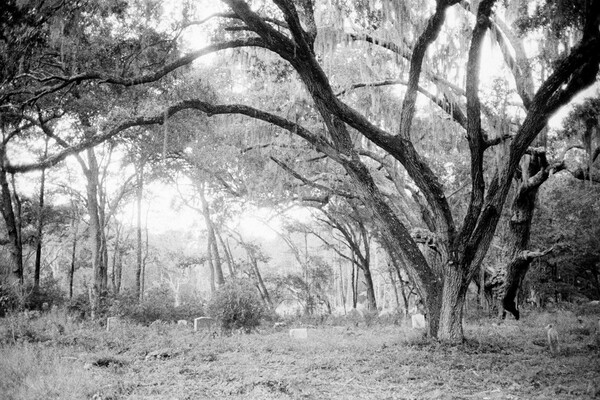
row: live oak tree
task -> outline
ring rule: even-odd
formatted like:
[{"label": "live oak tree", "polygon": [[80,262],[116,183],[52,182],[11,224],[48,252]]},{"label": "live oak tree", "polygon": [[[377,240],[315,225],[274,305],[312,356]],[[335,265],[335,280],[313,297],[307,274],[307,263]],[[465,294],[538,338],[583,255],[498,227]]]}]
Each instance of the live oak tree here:
[{"label": "live oak tree", "polygon": [[[245,1],[224,1],[234,13],[225,17],[234,19],[234,29],[244,33],[253,32],[255,36],[246,36],[247,44],[262,47],[276,53],[292,65],[310,96],[326,127],[326,132],[314,133],[290,121],[244,106],[222,106],[197,103],[196,107],[211,114],[237,112],[277,124],[308,140],[319,150],[341,164],[356,186],[356,191],[375,216],[378,225],[391,243],[396,256],[405,260],[412,281],[416,284],[428,310],[430,333],[439,339],[453,341],[462,339],[461,319],[465,293],[469,283],[482,262],[492,237],[519,162],[552,113],[571,99],[574,94],[593,83],[598,69],[598,56],[594,50],[598,44],[598,4],[589,3],[580,41],[564,59],[560,60],[554,70],[529,100],[528,112],[510,143],[508,153],[489,180],[485,179],[483,167],[484,153],[495,142],[482,130],[479,82],[481,48],[484,36],[491,24],[493,1],[480,1],[470,42],[466,66],[466,114],[453,116],[465,122],[471,160],[471,196],[467,212],[461,225],[455,222],[442,186],[424,158],[416,152],[411,139],[411,127],[414,119],[416,99],[427,50],[438,37],[448,9],[456,5],[457,1],[437,1],[434,11],[413,43],[400,42],[411,53],[406,90],[399,114],[398,131],[388,133],[337,97],[315,51],[315,41],[318,32],[313,1],[306,1],[295,5],[288,1],[273,1],[278,11],[267,17],[253,11]],[[385,200],[353,144],[350,128],[358,132],[400,163],[422,193],[432,216],[429,228],[436,240],[439,256],[433,263],[428,262],[407,229]],[[462,112],[457,106],[453,112]]]},{"label": "live oak tree", "polygon": [[[202,55],[230,48],[246,47],[263,49],[285,61],[292,69],[317,117],[306,120],[260,109],[263,105],[222,104],[205,98],[187,99],[170,106],[162,113],[130,119],[118,118],[94,135],[36,165],[14,165],[4,158],[2,172],[21,172],[54,164],[68,155],[108,139],[133,126],[159,124],[182,110],[193,109],[211,116],[219,114],[241,114],[279,127],[307,141],[317,151],[339,164],[353,183],[356,194],[373,215],[378,231],[386,238],[391,256],[402,262],[423,300],[428,312],[430,335],[444,341],[462,340],[462,310],[467,289],[487,253],[519,163],[552,114],[595,80],[598,69],[600,37],[599,29],[600,5],[597,1],[578,2],[584,10],[576,42],[561,58],[555,60],[554,68],[538,82],[528,80],[526,68],[519,64],[522,49],[509,40],[511,31],[502,24],[503,3],[485,0],[470,5],[456,0],[438,0],[434,2],[390,2],[386,1],[336,2],[274,0],[251,5],[243,0],[224,0],[225,11],[216,15],[222,22],[216,25],[213,42],[204,48],[179,57],[177,52],[161,48],[166,55],[156,68],[115,70],[98,66],[51,70],[39,76],[24,76],[21,80],[7,79],[11,86],[0,93],[1,106],[25,105],[25,110],[46,98],[70,91],[76,86],[92,87],[98,83],[125,88],[148,84],[173,73]],[[417,100],[419,93],[444,111],[464,129],[469,153],[470,195],[464,214],[454,214],[440,174],[416,144]],[[378,115],[376,106],[368,112],[338,96],[343,74],[331,72],[329,61],[334,45],[345,45],[359,41],[366,47],[346,54],[355,56],[348,63],[368,62],[372,51],[389,52],[388,66],[396,62],[395,74],[406,86],[401,99],[397,99],[392,120]],[[480,75],[482,46],[487,35],[499,43],[526,111],[516,122],[514,132],[490,131],[489,116],[480,100]],[[415,189],[426,228],[418,237],[428,245],[421,247],[374,177],[368,156],[361,151],[371,146],[375,155],[393,162],[392,166],[406,175]],[[486,162],[492,148],[504,142],[505,153],[494,166]],[[450,32],[462,40],[458,43],[450,41]],[[465,90],[452,83],[466,81]]]}]

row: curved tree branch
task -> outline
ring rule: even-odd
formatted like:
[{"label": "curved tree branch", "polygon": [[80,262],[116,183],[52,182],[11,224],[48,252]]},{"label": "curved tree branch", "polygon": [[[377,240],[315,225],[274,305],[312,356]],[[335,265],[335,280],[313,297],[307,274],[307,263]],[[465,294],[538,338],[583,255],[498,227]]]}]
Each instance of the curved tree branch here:
[{"label": "curved tree branch", "polygon": [[70,155],[74,154],[108,140],[113,137],[130,128],[138,126],[162,125],[165,120],[165,113],[168,118],[184,110],[197,110],[205,113],[209,116],[224,114],[237,114],[244,115],[267,122],[280,127],[303,138],[313,145],[316,150],[326,154],[334,160],[340,161],[340,155],[323,137],[314,134],[300,125],[279,116],[244,105],[214,105],[204,101],[197,100],[186,100],[169,107],[165,112],[149,117],[140,117],[120,123],[108,131],[104,133],[85,140],[49,157],[43,162],[18,165],[7,165],[6,170],[11,173],[32,171],[52,166],[63,160]]}]

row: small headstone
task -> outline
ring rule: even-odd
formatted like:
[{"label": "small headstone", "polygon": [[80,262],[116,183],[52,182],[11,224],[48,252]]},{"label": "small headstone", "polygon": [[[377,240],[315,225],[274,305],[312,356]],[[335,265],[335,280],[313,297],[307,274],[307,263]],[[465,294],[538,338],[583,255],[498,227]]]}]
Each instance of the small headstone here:
[{"label": "small headstone", "polygon": [[289,330],[289,334],[292,339],[307,339],[308,337],[308,329],[306,328],[294,328],[296,329],[291,329]]},{"label": "small headstone", "polygon": [[194,319],[194,331],[196,331],[204,329],[211,329],[215,326],[216,322],[213,318],[207,317],[201,317]]},{"label": "small headstone", "polygon": [[109,317],[107,318],[106,329],[107,331],[111,331],[110,330],[115,328],[119,323],[119,318],[117,317]]},{"label": "small headstone", "polygon": [[182,326],[188,326],[188,321],[186,320],[178,320],[177,323],[177,325]]},{"label": "small headstone", "polygon": [[412,328],[415,329],[426,329],[425,318],[423,314],[415,314],[413,315],[412,316]]}]

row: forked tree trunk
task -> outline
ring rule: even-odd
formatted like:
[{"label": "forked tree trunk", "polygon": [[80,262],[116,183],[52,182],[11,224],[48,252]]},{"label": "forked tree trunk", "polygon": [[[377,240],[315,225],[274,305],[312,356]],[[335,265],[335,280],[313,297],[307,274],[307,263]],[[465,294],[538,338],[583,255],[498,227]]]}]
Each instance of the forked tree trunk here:
[{"label": "forked tree trunk", "polygon": [[214,282],[216,278],[216,285],[220,287],[224,284],[224,277],[222,269],[222,263],[220,257],[214,226],[210,214],[209,205],[204,192],[205,188],[204,182],[202,182],[198,191],[202,206],[202,212],[207,230],[208,250],[208,254],[211,266],[211,274],[214,274]]}]

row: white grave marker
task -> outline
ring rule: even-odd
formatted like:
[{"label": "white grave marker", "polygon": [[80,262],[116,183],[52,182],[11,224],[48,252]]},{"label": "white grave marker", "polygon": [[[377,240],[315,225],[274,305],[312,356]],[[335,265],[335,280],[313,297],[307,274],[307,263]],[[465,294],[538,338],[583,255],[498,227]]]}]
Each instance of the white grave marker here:
[{"label": "white grave marker", "polygon": [[308,337],[308,329],[306,328],[297,328],[295,329],[290,329],[289,332],[290,337],[294,339],[307,339]]},{"label": "white grave marker", "polygon": [[194,331],[197,331],[201,329],[210,329],[214,327],[216,321],[212,318],[208,317],[201,317],[194,319]]},{"label": "white grave marker", "polygon": [[118,317],[108,317],[107,320],[106,326],[106,330],[109,331],[119,325],[119,321],[120,322]]},{"label": "white grave marker", "polygon": [[412,328],[415,329],[426,329],[425,318],[423,314],[415,314],[413,315],[412,316]]}]

